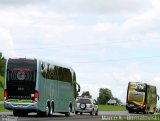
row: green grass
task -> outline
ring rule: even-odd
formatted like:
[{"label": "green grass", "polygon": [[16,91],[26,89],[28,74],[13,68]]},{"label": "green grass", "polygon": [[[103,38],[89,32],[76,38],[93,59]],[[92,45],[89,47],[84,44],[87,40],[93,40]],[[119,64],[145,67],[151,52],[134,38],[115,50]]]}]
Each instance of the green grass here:
[{"label": "green grass", "polygon": [[0,101],[3,101],[3,94],[4,90],[3,92],[4,88],[4,77],[0,76]]},{"label": "green grass", "polygon": [[0,104],[0,112],[9,112],[9,110],[5,109],[4,110],[4,105],[2,104]]},{"label": "green grass", "polygon": [[121,106],[107,105],[99,105],[99,111],[126,111],[126,110],[125,106]]}]

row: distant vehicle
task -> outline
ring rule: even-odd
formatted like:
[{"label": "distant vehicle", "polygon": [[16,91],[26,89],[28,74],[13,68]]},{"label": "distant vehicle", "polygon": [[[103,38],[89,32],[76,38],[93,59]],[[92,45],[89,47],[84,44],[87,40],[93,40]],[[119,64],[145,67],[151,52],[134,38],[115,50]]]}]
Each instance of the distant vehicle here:
[{"label": "distant vehicle", "polygon": [[35,59],[17,58],[19,59],[8,59],[6,63],[5,76],[4,100],[4,107],[9,110],[13,110],[14,117],[15,116],[23,115],[27,116],[29,112],[37,112],[37,115],[44,116],[50,116],[55,112],[62,113],[66,115],[64,116],[69,116],[71,112],[74,112],[75,102],[76,96],[78,91],[79,93],[80,89],[80,88],[76,81],[76,75],[74,71],[74,70],[67,66],[61,65],[62,64],[51,63]]},{"label": "distant vehicle", "polygon": [[121,103],[118,105],[122,106],[126,106],[126,103]]},{"label": "distant vehicle", "polygon": [[76,100],[75,113],[76,114],[80,113],[81,116],[83,113],[90,113],[90,115],[94,115],[92,114],[98,115],[98,104],[96,100],[91,98],[86,98],[80,97],[82,98],[79,98]]},{"label": "distant vehicle", "polygon": [[126,108],[130,114],[131,113],[135,112],[137,113],[141,112],[146,113],[150,113],[154,114],[155,110],[156,112],[157,98],[159,101],[159,96],[157,95],[157,91],[155,86],[152,86],[145,83],[137,82],[129,82],[128,87],[127,93]]},{"label": "distant vehicle", "polygon": [[107,103],[107,104],[112,105],[116,105],[117,104],[116,100],[112,99],[110,99]]}]

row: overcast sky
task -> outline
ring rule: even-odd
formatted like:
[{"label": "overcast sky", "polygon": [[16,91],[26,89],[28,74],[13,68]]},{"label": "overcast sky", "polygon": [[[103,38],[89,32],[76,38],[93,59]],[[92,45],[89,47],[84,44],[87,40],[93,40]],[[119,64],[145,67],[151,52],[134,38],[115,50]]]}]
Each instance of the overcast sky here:
[{"label": "overcast sky", "polygon": [[127,87],[129,81],[139,81],[148,83],[157,86],[158,92],[160,95],[160,14],[160,0],[22,0],[0,0],[0,50],[6,58],[13,57],[26,57],[57,61],[70,66],[76,71],[77,79],[81,86],[81,92],[86,91],[90,91],[91,95],[96,99],[99,94],[99,88],[107,88],[111,89],[114,96],[125,102]]}]

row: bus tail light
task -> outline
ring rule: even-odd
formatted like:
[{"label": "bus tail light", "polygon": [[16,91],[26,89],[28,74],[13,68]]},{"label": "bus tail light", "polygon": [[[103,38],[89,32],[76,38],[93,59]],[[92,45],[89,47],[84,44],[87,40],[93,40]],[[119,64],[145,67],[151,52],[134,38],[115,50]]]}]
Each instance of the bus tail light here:
[{"label": "bus tail light", "polygon": [[7,89],[5,89],[4,92],[4,101],[8,101],[8,96]]},{"label": "bus tail light", "polygon": [[33,103],[38,101],[39,95],[38,91],[36,90],[35,89],[34,98],[32,102],[33,102]]}]

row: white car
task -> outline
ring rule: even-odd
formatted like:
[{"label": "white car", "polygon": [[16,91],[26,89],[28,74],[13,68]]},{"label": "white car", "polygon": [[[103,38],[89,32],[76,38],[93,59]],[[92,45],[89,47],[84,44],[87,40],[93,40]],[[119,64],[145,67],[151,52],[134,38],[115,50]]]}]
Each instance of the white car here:
[{"label": "white car", "polygon": [[95,99],[87,98],[79,98],[76,100],[75,113],[76,114],[80,113],[81,116],[83,113],[90,113],[90,115],[94,115],[92,114],[98,115],[98,104],[96,100]]}]

